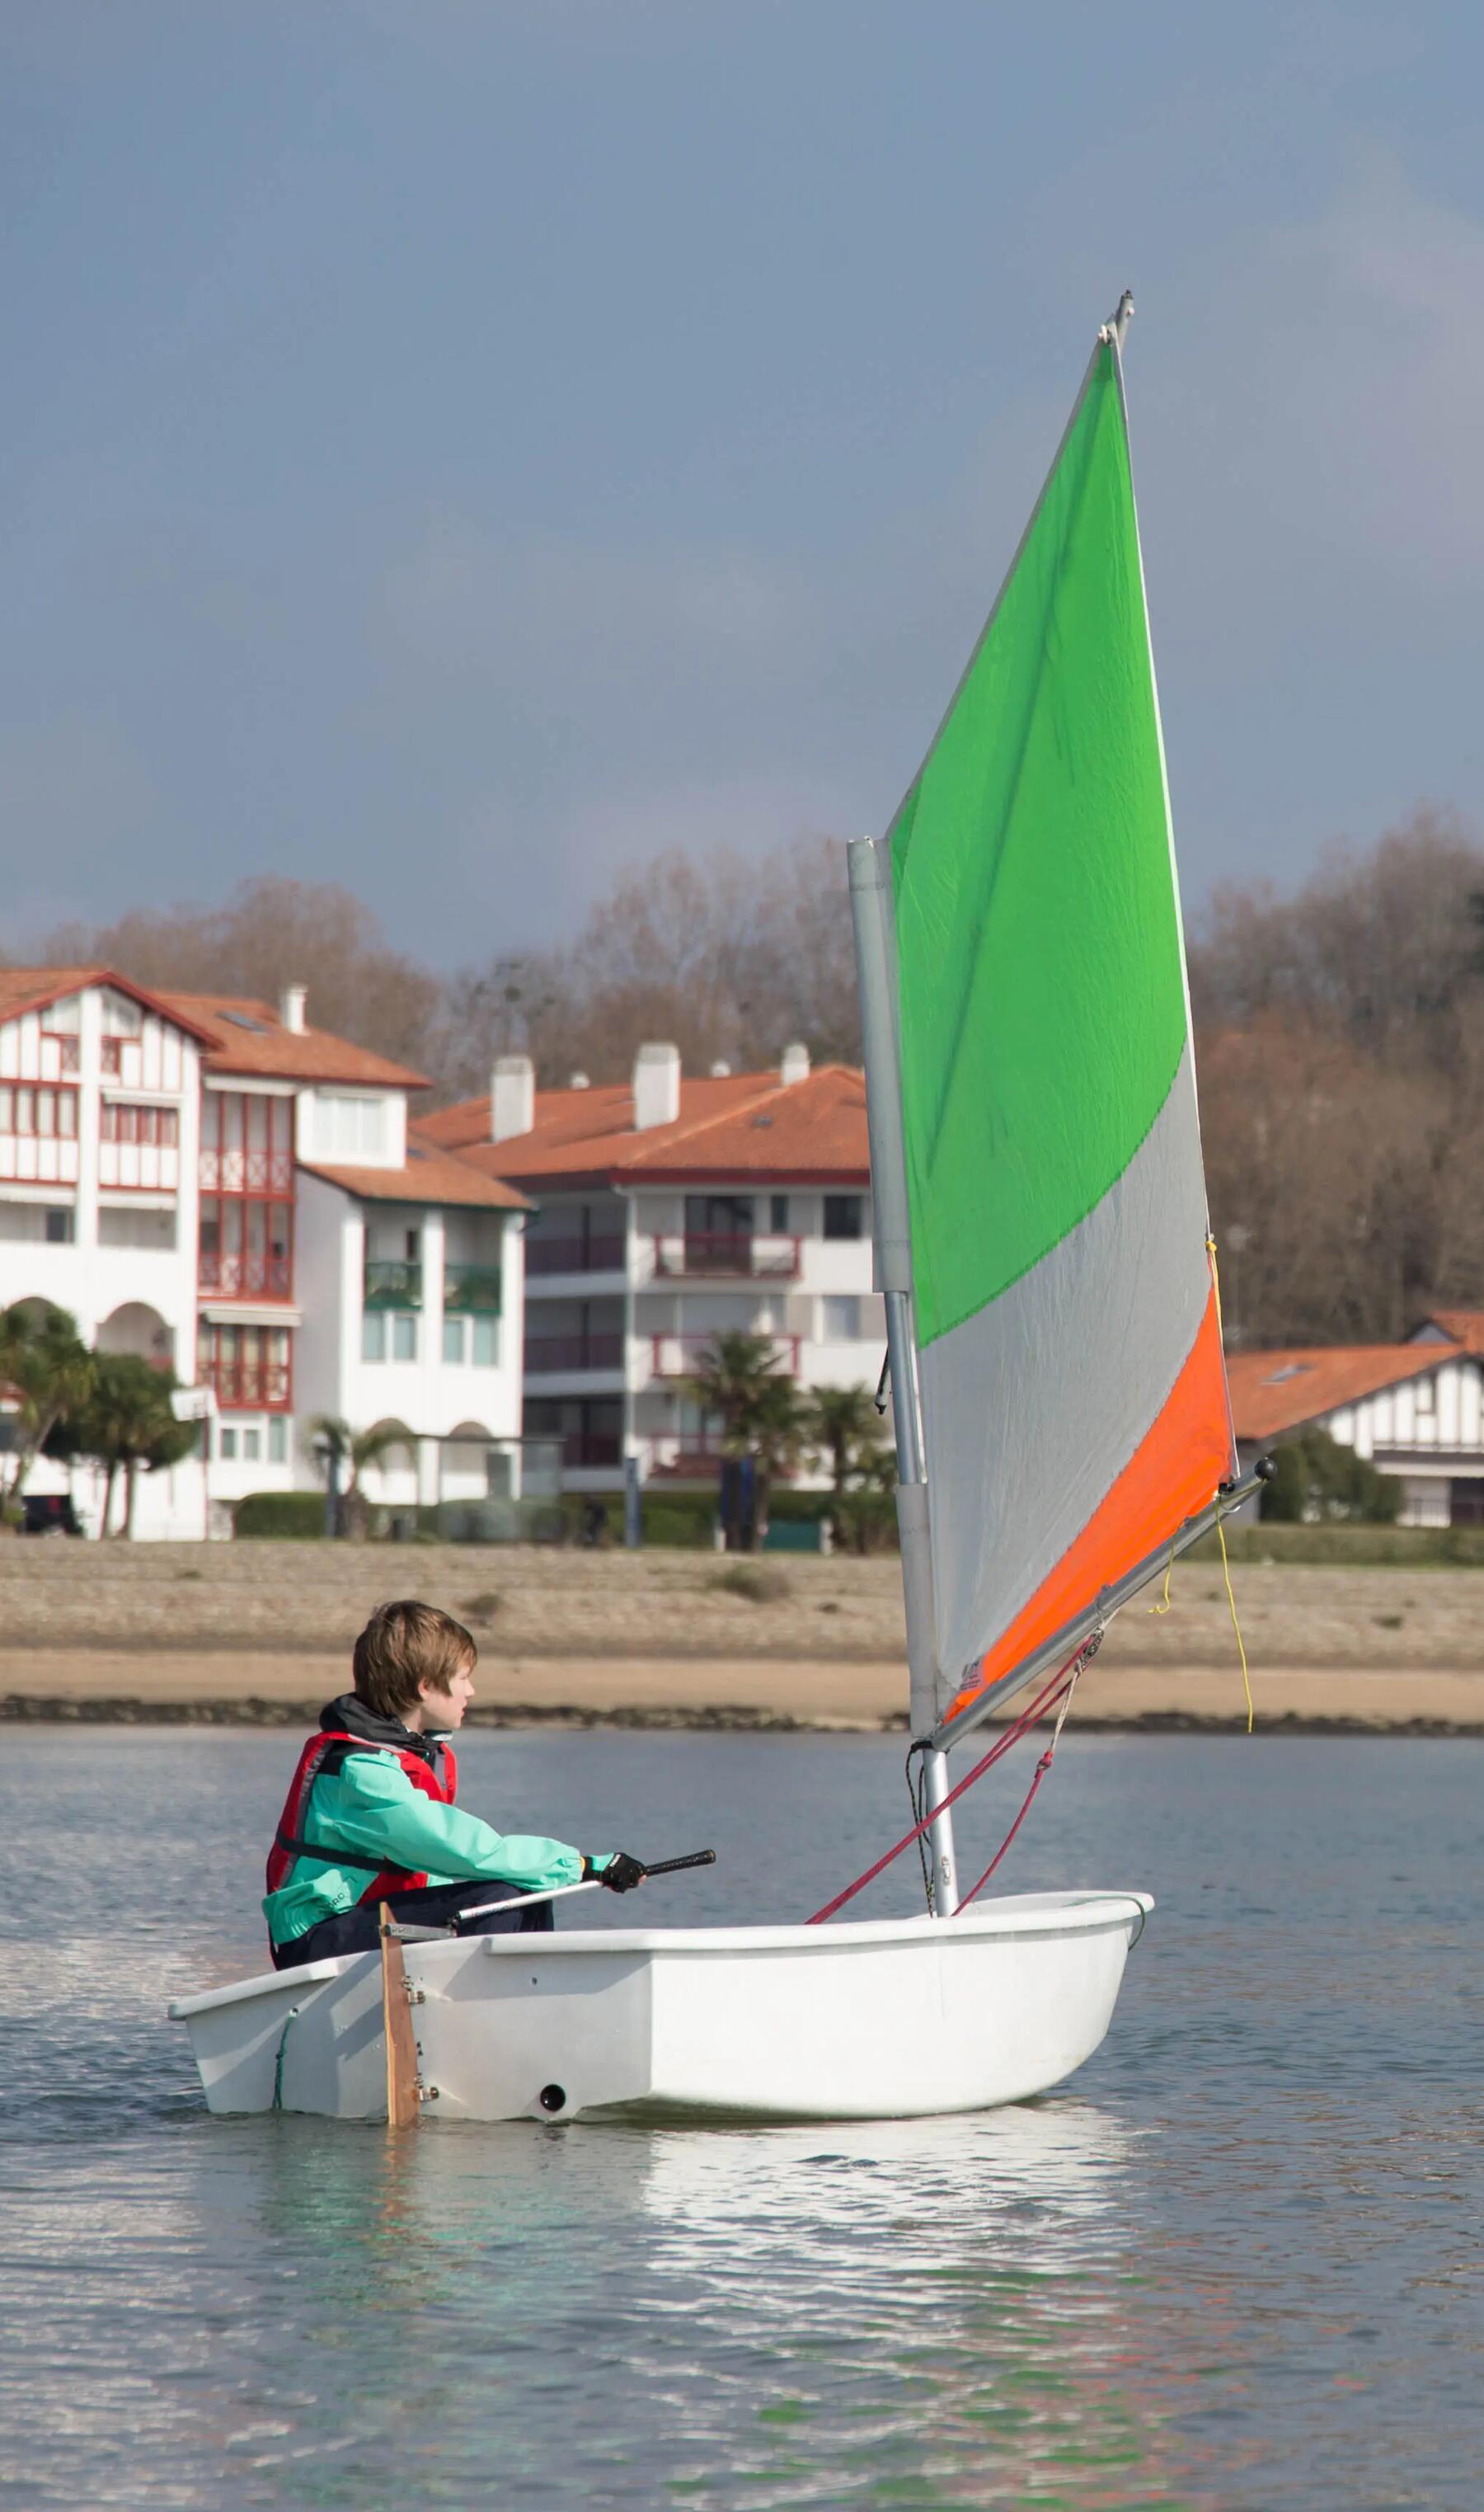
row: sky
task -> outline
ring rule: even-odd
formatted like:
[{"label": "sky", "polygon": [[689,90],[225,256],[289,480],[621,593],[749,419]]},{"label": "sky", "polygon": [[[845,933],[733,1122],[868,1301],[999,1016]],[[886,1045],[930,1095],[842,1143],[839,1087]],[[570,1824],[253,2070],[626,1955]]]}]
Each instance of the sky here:
[{"label": "sky", "polygon": [[1012,6],[1001,0],[0,0],[0,313],[8,354],[0,477],[0,945],[26,950],[59,919],[217,899],[255,873],[342,882],[367,899],[393,943],[449,968],[566,935],[617,873],[674,845],[756,850],[885,828],[943,711],[1048,466],[1100,321],[1134,289],[1125,373],[1183,883],[1196,909],[1219,881],[1298,880],[1343,836],[1363,845],[1421,800],[1480,815],[1479,621],[1484,612],[1484,153],[1477,142],[1484,18],[1470,6]]}]

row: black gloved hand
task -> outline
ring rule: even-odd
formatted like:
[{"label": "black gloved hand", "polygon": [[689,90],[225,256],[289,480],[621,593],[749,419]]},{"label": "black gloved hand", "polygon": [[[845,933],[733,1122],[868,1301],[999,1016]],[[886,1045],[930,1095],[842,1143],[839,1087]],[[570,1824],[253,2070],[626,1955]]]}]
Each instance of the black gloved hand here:
[{"label": "black gloved hand", "polygon": [[622,1894],[632,1890],[644,1880],[647,1871],[644,1864],[627,1853],[615,1853],[605,1867],[596,1870],[597,1878],[606,1889]]}]

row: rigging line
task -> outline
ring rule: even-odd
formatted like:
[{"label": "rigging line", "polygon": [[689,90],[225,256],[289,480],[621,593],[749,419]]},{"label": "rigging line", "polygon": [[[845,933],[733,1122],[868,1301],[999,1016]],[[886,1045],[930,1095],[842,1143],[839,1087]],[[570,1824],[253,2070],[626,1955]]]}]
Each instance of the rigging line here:
[{"label": "rigging line", "polygon": [[[1085,1640],[966,1776],[900,1840],[807,1921],[809,1925],[822,1923],[847,1903],[926,1831],[935,1816],[949,1810],[1038,1719],[1054,1700],[1058,1700],[1074,1664],[1089,1653],[1089,1643]],[[1101,1630],[1092,1637],[1100,1640]]]},{"label": "rigging line", "polygon": [[1171,1609],[1171,1580],[1176,1554],[1176,1540],[1172,1540],[1170,1555],[1163,1581],[1161,1600],[1145,1610],[1154,1615],[1163,1615]]},{"label": "rigging line", "polygon": [[[1247,1734],[1253,1734],[1254,1710],[1247,1658],[1240,1628],[1230,1574],[1221,1508],[1217,1506],[1215,1519],[1223,1566],[1225,1585],[1240,1660],[1247,1712]],[[1224,1344],[1217,1242],[1208,1226],[1206,1245],[1211,1267],[1218,1333]]]},{"label": "rigging line", "polygon": [[1247,1713],[1247,1734],[1252,1735],[1254,1726],[1254,1708],[1246,1652],[1240,1629],[1230,1572],[1223,1521],[1224,1512],[1218,1510],[1216,1516],[1216,1526],[1221,1553],[1227,1595],[1239,1653]]},{"label": "rigging line", "polygon": [[1030,1810],[1043,1778],[1050,1769],[1074,1692],[1082,1661],[1079,1653],[1061,1703],[1051,1740],[1037,1763],[1027,1794],[999,1849],[976,1883],[957,1904],[954,1916],[958,1915],[976,1899],[1005,1857]]}]

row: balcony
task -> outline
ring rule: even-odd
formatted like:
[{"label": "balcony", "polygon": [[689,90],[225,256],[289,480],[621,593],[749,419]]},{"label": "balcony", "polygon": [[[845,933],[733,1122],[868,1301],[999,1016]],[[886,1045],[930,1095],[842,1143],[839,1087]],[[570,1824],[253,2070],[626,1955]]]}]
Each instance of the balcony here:
[{"label": "balcony", "polygon": [[397,1260],[367,1260],[364,1273],[363,1305],[366,1310],[419,1310],[422,1304],[422,1268],[419,1262]]},{"label": "balcony", "polygon": [[201,1252],[198,1262],[198,1290],[223,1298],[293,1299],[293,1258],[264,1251],[242,1253]]},{"label": "balcony", "polygon": [[[676,1333],[657,1333],[651,1336],[651,1377],[659,1380],[692,1377],[705,1355],[716,1350],[717,1334]],[[779,1373],[798,1376],[801,1339],[799,1335],[773,1335],[762,1333],[758,1339],[769,1342]]]},{"label": "balcony", "polygon": [[621,1331],[529,1337],[525,1344],[524,1364],[526,1377],[596,1370],[617,1371],[624,1367],[624,1337]]},{"label": "balcony", "polygon": [[651,1478],[716,1478],[725,1459],[717,1432],[695,1432],[677,1434],[661,1434],[654,1444],[657,1452],[651,1470]]},{"label": "balcony", "polygon": [[623,1464],[623,1442],[620,1433],[568,1433],[563,1436],[563,1464],[566,1471],[589,1469],[615,1469]]},{"label": "balcony", "polygon": [[798,1279],[801,1268],[801,1240],[795,1236],[744,1232],[688,1232],[658,1235],[654,1240],[654,1276],[669,1279],[714,1279],[721,1277],[755,1279]]},{"label": "balcony", "polygon": [[222,1361],[203,1372],[204,1382],[212,1386],[218,1410],[288,1410],[291,1404],[291,1367],[285,1362],[259,1360]]},{"label": "balcony", "polygon": [[445,1269],[444,1306],[446,1313],[474,1313],[500,1315],[502,1301],[502,1279],[500,1267],[466,1263],[450,1263]]},{"label": "balcony", "polygon": [[621,1233],[605,1236],[559,1237],[526,1236],[526,1269],[527,1276],[550,1275],[624,1271],[628,1260],[625,1236]]}]

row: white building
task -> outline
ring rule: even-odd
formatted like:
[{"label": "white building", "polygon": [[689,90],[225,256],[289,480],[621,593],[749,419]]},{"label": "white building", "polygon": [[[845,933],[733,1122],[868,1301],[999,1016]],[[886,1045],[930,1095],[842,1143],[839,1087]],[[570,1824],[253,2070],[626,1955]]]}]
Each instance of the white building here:
[{"label": "white building", "polygon": [[625,1455],[636,1455],[645,1480],[717,1474],[717,1435],[683,1384],[719,1330],[769,1336],[801,1385],[877,1385],[884,1346],[883,1303],[872,1290],[872,1228],[865,1091],[860,1072],[836,1065],[812,1071],[805,1048],[789,1047],[777,1072],[685,1078],[673,1044],[641,1047],[630,1083],[537,1091],[528,1058],[509,1055],[496,1064],[490,1096],[441,1112],[420,1124],[418,1134],[519,1189],[536,1207],[526,1232],[525,1433],[563,1439],[566,1488],[600,1492],[622,1485]]},{"label": "white building", "polygon": [[1403,1485],[1399,1523],[1415,1526],[1484,1523],[1484,1315],[1441,1312],[1422,1324],[1410,1343],[1398,1345],[1238,1351],[1227,1356],[1234,1424],[1243,1469],[1255,1458],[1305,1428],[1319,1428]]},{"label": "white building", "polygon": [[[138,1482],[136,1534],[179,1537],[228,1531],[227,1505],[249,1492],[314,1486],[302,1422],[320,1412],[364,1429],[394,1421],[410,1434],[367,1487],[385,1502],[475,1497],[502,1487],[521,1415],[522,1197],[455,1157],[408,1138],[408,1098],[422,1077],[306,1024],[304,989],[289,988],[280,1007],[218,996],[152,995],[108,969],[0,970],[0,1306],[35,1301],[69,1312],[90,1346],[137,1353],[205,1391],[203,1454]],[[80,1516],[97,1532],[100,1477],[81,1467],[69,1478]],[[59,1489],[69,1477],[42,1461],[27,1487]]]}]

